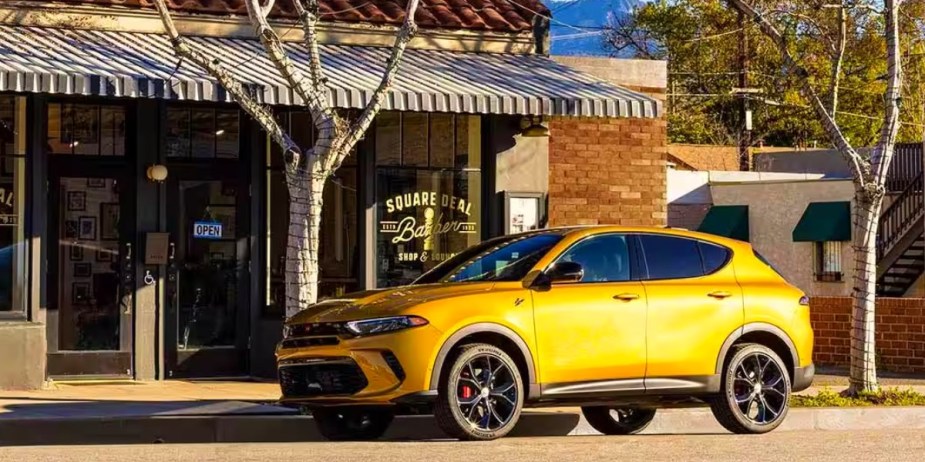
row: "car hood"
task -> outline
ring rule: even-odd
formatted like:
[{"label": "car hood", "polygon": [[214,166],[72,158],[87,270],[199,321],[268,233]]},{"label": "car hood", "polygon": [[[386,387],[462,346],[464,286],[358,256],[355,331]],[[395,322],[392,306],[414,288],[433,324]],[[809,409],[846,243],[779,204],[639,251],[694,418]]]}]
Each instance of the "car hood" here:
[{"label": "car hood", "polygon": [[286,324],[337,322],[378,317],[399,315],[407,309],[424,303],[489,291],[495,283],[485,283],[445,283],[372,290],[354,293],[338,298],[324,300],[295,315],[288,320]]}]

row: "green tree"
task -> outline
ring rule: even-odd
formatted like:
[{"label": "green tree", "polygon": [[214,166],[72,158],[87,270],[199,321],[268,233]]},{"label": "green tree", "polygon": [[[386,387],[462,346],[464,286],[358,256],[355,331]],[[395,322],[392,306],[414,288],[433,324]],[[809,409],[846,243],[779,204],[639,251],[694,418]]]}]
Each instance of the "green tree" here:
[{"label": "green tree", "polygon": [[[739,43],[742,32],[736,11],[717,0],[663,0],[640,5],[628,14],[612,14],[605,36],[606,43],[616,56],[668,60],[669,82],[668,120],[670,141],[676,143],[737,144],[743,117],[741,101],[730,91],[739,85]],[[883,95],[886,88],[886,64],[882,57],[886,47],[883,17],[866,8],[832,8],[833,0],[774,1],[763,0],[754,2],[775,19],[795,55],[811,74],[828,108],[833,110],[845,136],[856,146],[870,146],[879,138]],[[743,30],[749,40],[749,86],[760,89],[762,93],[750,96],[754,131],[753,143],[786,146],[830,146],[822,126],[800,94],[798,80],[787,70],[779,49],[762,35],[753,21],[747,21]],[[924,108],[921,82],[925,75],[921,22],[924,0],[915,0],[904,3],[900,27],[902,56],[907,72],[903,93],[906,108]],[[904,111],[899,141],[922,140],[923,109]]]}]

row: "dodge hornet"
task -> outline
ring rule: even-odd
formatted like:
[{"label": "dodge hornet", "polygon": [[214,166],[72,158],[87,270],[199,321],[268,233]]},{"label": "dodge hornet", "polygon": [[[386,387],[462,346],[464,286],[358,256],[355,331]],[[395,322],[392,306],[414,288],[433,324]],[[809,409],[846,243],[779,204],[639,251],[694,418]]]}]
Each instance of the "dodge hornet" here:
[{"label": "dodge hornet", "polygon": [[591,427],[609,436],[641,432],[662,408],[708,406],[719,423],[731,432],[757,434],[773,430],[786,418],[790,393],[810,387],[815,369],[811,359],[813,341],[807,297],[775,271],[748,243],[684,230],[601,226],[542,230],[488,240],[446,260],[408,286],[367,291],[322,301],[288,319],[276,353],[283,403],[310,409],[322,435],[330,440],[364,440],[382,437],[395,415],[432,413],[439,427],[450,437],[468,440],[491,440],[510,433],[525,407],[578,406]]}]

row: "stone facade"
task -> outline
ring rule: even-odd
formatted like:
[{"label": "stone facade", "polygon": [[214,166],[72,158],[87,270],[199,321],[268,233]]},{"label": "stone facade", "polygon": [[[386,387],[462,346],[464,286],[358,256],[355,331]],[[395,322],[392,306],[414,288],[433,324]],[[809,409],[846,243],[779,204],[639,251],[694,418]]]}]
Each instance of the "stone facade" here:
[{"label": "stone facade", "polygon": [[548,204],[549,222],[551,226],[608,224],[657,226],[666,224],[667,216],[666,190],[667,186],[666,159],[667,125],[664,119],[623,119],[557,118],[550,121],[549,160],[549,193]]},{"label": "stone facade", "polygon": [[[877,302],[876,317],[876,341],[878,368],[883,371],[906,373],[925,373],[925,299],[903,298],[899,299],[879,298]],[[818,365],[844,367],[849,365],[850,357],[850,338],[852,299],[847,297],[813,297],[811,301],[810,313],[815,336],[814,360]]]}]

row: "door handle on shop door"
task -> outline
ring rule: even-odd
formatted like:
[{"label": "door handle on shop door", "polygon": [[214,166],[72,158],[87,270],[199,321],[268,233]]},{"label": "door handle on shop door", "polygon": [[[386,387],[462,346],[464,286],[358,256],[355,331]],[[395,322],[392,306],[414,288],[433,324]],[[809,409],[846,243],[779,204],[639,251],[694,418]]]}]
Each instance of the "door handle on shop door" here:
[{"label": "door handle on shop door", "polygon": [[616,295],[612,298],[619,300],[626,301],[630,301],[635,300],[640,298],[641,297],[637,294],[633,293],[624,293]]},{"label": "door handle on shop door", "polygon": [[716,291],[708,294],[708,296],[717,299],[723,299],[731,297],[733,295],[729,292],[725,291]]}]

